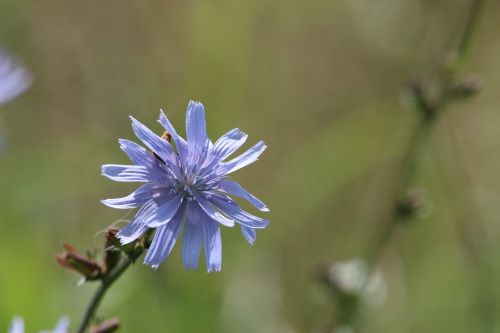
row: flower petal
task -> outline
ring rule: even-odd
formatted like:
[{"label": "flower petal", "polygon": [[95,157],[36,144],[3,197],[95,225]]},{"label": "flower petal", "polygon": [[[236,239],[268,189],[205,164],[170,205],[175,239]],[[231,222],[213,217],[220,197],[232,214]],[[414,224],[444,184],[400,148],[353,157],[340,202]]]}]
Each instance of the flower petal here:
[{"label": "flower petal", "polygon": [[239,205],[234,201],[228,197],[214,194],[210,196],[209,201],[230,219],[234,220],[240,224],[247,227],[252,228],[262,229],[267,227],[270,221],[257,217],[241,209]]},{"label": "flower petal", "polygon": [[231,155],[244,144],[248,136],[237,128],[235,128],[225,134],[218,139],[215,143],[212,150],[212,154],[216,155],[219,161],[222,161]]},{"label": "flower petal", "polygon": [[187,220],[184,227],[183,243],[182,248],[182,254],[184,267],[188,269],[196,269],[198,265],[199,258],[203,241],[203,236],[201,223],[203,223],[202,218],[203,220],[202,214],[205,215],[201,210],[197,204],[188,206],[187,216]]},{"label": "flower petal", "polygon": [[175,129],[166,116],[163,112],[161,109],[159,121],[160,123],[164,128],[166,130],[171,134],[174,141],[176,145],[179,156],[181,161],[185,161],[186,158],[188,153],[187,142],[179,135],[178,134]]},{"label": "flower petal", "polygon": [[161,175],[160,173],[153,173],[149,171],[146,167],[137,165],[127,165],[107,164],[102,166],[102,175],[112,180],[120,182],[145,182],[158,181],[165,180],[165,175]]},{"label": "flower petal", "polygon": [[219,182],[220,190],[227,193],[246,200],[252,204],[255,207],[261,211],[269,211],[269,208],[259,199],[248,192],[238,183],[231,180],[225,179]]},{"label": "flower petal", "polygon": [[131,116],[129,117],[132,121],[132,126],[133,130],[136,135],[143,143],[160,157],[168,166],[172,171],[176,171],[178,176],[177,163],[177,156],[173,150],[170,144],[167,140],[163,139],[154,133],[148,128],[137,120]]},{"label": "flower petal", "polygon": [[153,267],[154,268],[158,268],[159,266],[166,258],[170,253],[176,241],[184,219],[186,208],[182,207],[170,222],[159,227],[157,229],[152,242],[147,252],[144,263]]},{"label": "flower petal", "polygon": [[253,245],[256,239],[256,230],[252,228],[251,228],[241,225],[241,230],[243,235],[248,242],[252,245]]},{"label": "flower petal", "polygon": [[220,229],[219,225],[206,216],[206,219],[201,223],[204,242],[204,247],[207,269],[208,272],[219,271],[221,270],[222,252],[222,245],[221,238]]},{"label": "flower petal", "polygon": [[158,164],[158,160],[154,157],[152,153],[141,146],[135,142],[124,139],[119,139],[120,147],[127,155],[134,164],[138,165],[149,166],[153,166]]},{"label": "flower petal", "polygon": [[197,164],[202,154],[206,149],[208,145],[208,139],[206,131],[206,126],[205,111],[202,103],[198,102],[190,101],[188,105],[186,117],[186,127],[188,151],[188,155],[189,163],[193,165]]},{"label": "flower petal", "polygon": [[22,318],[18,316],[14,317],[8,331],[10,333],[24,333],[24,322]]},{"label": "flower petal", "polygon": [[183,193],[177,193],[173,192],[167,197],[162,198],[161,204],[158,204],[158,208],[154,217],[146,222],[148,227],[152,228],[160,226],[169,223],[173,219],[180,207],[183,201]]},{"label": "flower petal", "polygon": [[209,178],[215,167],[217,167],[220,162],[224,160],[237,150],[246,140],[248,136],[237,128],[228,132],[218,139],[214,145],[209,150],[209,156],[198,173],[200,177],[205,177]]},{"label": "flower petal", "polygon": [[64,316],[59,319],[53,332],[51,333],[67,333],[69,326],[70,321],[68,317]]},{"label": "flower petal", "polygon": [[14,57],[5,51],[0,49],[0,105],[8,102],[22,93],[31,85],[33,78],[30,72]]},{"label": "flower petal", "polygon": [[163,196],[168,195],[169,185],[165,184],[151,183],[146,183],[140,187],[135,191],[126,197],[120,198],[102,200],[101,203],[110,207],[118,209],[132,209],[141,206],[149,200]]},{"label": "flower petal", "polygon": [[118,232],[117,236],[122,244],[127,244],[132,242],[141,237],[144,232],[148,229],[147,222],[149,220],[155,215],[158,208],[157,203],[152,200],[150,200],[138,211],[132,221],[131,221],[123,228]]},{"label": "flower petal", "polygon": [[196,201],[204,212],[207,215],[213,220],[221,224],[229,227],[233,227],[234,225],[234,221],[226,217],[215,209],[214,208],[210,202],[204,198],[200,196],[198,196]]},{"label": "flower petal", "polygon": [[229,161],[222,166],[222,174],[228,174],[240,169],[258,160],[258,158],[263,152],[267,147],[263,141],[260,141],[251,148],[244,153],[237,157]]}]

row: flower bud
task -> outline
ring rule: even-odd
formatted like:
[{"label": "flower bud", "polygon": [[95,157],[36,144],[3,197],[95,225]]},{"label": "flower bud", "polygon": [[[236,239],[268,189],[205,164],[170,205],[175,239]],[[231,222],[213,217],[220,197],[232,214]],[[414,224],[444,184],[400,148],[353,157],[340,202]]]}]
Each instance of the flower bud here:
[{"label": "flower bud", "polygon": [[467,98],[471,97],[475,95],[482,89],[483,85],[483,81],[478,75],[472,75],[467,78],[461,82],[458,82],[453,88],[453,96],[459,98]]},{"label": "flower bud", "polygon": [[75,248],[69,244],[63,244],[64,250],[66,251],[60,254],[56,254],[56,259],[61,266],[67,269],[75,271],[79,273],[84,276],[86,280],[96,280],[102,277],[103,270],[101,266],[95,261],[87,256],[83,255]]},{"label": "flower bud", "polygon": [[417,190],[413,190],[407,194],[400,200],[396,209],[397,215],[404,220],[414,217],[421,217],[424,210],[428,205],[426,197],[422,192]]},{"label": "flower bud", "polygon": [[119,230],[112,228],[107,228],[105,235],[106,238],[104,247],[105,251],[104,262],[104,268],[107,273],[111,271],[118,263],[120,259],[121,255],[121,245],[116,235]]},{"label": "flower bud", "polygon": [[167,140],[165,141],[171,142],[172,136],[168,131],[164,131],[164,132],[161,137],[161,138]]}]

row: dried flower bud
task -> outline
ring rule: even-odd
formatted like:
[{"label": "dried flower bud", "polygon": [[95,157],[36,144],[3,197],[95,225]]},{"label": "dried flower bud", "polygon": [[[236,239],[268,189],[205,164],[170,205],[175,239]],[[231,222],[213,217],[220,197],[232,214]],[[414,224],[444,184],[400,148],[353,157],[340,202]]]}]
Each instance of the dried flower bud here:
[{"label": "dried flower bud", "polygon": [[427,206],[427,202],[426,197],[421,191],[415,190],[409,193],[402,198],[399,203],[397,207],[396,212],[398,216],[405,220],[420,214],[423,210],[423,208]]},{"label": "dried flower bud", "polygon": [[103,270],[101,266],[94,260],[82,254],[74,247],[69,244],[63,244],[65,252],[55,255],[56,259],[61,266],[67,269],[75,271],[79,273],[84,276],[86,280],[96,280],[102,277]]},{"label": "dried flower bud", "polygon": [[161,137],[161,138],[167,140],[165,141],[171,142],[172,136],[168,131],[164,131],[164,132]]},{"label": "dried flower bud", "polygon": [[[167,131],[166,131],[162,134],[161,138],[169,142],[171,142],[172,137],[170,133]],[[154,152],[152,152],[152,153],[156,159],[158,159],[161,163],[165,164],[165,162],[159,155]]]},{"label": "dried flower bud", "polygon": [[104,267],[106,272],[110,272],[118,263],[120,259],[121,255],[121,245],[116,235],[119,230],[112,228],[107,228],[105,235],[106,239],[104,247],[105,251],[104,263]]},{"label": "dried flower bud", "polygon": [[114,246],[118,248],[119,248],[122,246],[117,236],[116,236],[119,231],[119,230],[115,228],[110,227],[105,231],[106,244],[109,244],[110,246]]},{"label": "dried flower bud", "polygon": [[482,89],[484,82],[478,75],[472,75],[467,78],[461,82],[457,83],[453,88],[453,96],[459,98],[466,98],[471,97],[475,95]]},{"label": "dried flower bud", "polygon": [[119,328],[120,323],[118,318],[113,318],[108,320],[107,320],[100,324],[91,327],[89,332],[92,333],[109,333],[117,331]]}]

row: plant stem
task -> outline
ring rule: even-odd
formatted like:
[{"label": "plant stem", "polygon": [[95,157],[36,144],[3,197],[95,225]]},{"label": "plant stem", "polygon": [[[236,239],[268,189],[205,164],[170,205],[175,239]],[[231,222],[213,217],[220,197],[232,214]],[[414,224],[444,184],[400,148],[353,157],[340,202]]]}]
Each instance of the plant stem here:
[{"label": "plant stem", "polygon": [[141,250],[127,256],[127,258],[122,260],[113,270],[102,279],[101,284],[95,293],[86,309],[85,314],[79,326],[77,333],[84,333],[88,327],[96,312],[98,307],[102,300],[106,292],[113,284],[130,266],[138,257],[142,254],[143,250]]},{"label": "plant stem", "polygon": [[[416,126],[405,151],[396,181],[393,194],[387,214],[387,221],[383,231],[380,235],[368,249],[366,259],[369,270],[364,282],[365,286],[376,264],[380,261],[385,249],[390,242],[398,226],[401,218],[397,211],[399,205],[415,172],[416,162],[418,159],[423,142],[432,125],[453,98],[452,89],[456,82],[457,68],[453,66],[440,81],[440,93],[435,103],[431,104],[419,89],[420,99],[417,106],[421,114],[421,118]],[[485,0],[472,0],[465,26],[456,48],[455,57],[456,64],[463,66],[464,60],[470,48],[472,38],[475,30],[478,24],[481,10],[484,6]],[[484,292],[480,296],[482,303],[491,305],[488,300],[484,301]],[[472,250],[477,257],[477,249]]]},{"label": "plant stem", "polygon": [[379,261],[399,224],[400,215],[398,213],[397,209],[408,187],[410,181],[415,172],[415,165],[419,155],[425,138],[433,122],[433,118],[423,116],[419,121],[409,141],[403,157],[402,162],[394,189],[394,193],[390,205],[389,217],[384,230],[371,246],[366,255],[366,261],[371,268]]},{"label": "plant stem", "polygon": [[[415,162],[419,152],[422,140],[433,121],[433,116],[427,117],[423,116],[416,128],[405,153],[395,189],[390,220],[386,226],[384,231],[371,249],[368,254],[368,263],[372,265],[379,261],[379,259],[390,240],[398,224],[399,217],[396,213],[396,208],[402,198],[410,180],[414,172]],[[461,65],[471,45],[471,41],[479,20],[481,10],[484,6],[485,0],[472,0],[470,8],[464,28],[456,50],[456,61]],[[431,111],[437,117],[454,97],[449,93],[455,81],[456,71],[451,71],[441,82],[440,96]],[[425,105],[421,105],[421,112],[426,113],[430,110],[425,110]]]},{"label": "plant stem", "polygon": [[467,55],[473,35],[475,29],[480,16],[480,14],[486,0],[473,0],[468,15],[466,24],[457,48],[457,57],[463,58]]}]

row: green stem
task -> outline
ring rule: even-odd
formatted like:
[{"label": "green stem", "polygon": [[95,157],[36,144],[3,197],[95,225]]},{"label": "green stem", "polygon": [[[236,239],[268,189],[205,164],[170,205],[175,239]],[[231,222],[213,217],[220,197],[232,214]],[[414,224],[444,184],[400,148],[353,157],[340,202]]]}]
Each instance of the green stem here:
[{"label": "green stem", "polygon": [[479,19],[481,11],[484,5],[485,0],[473,0],[468,15],[466,24],[457,48],[457,55],[461,60],[466,57],[468,50],[469,50],[474,31],[477,26],[477,23]]},{"label": "green stem", "polygon": [[426,117],[422,117],[415,129],[409,141],[403,157],[397,181],[394,188],[394,194],[390,203],[387,221],[383,231],[378,239],[370,246],[366,255],[368,265],[372,267],[379,261],[386,247],[389,243],[399,223],[400,216],[398,213],[397,208],[407,189],[410,181],[415,171],[415,165],[425,138],[433,122],[433,118]]},{"label": "green stem", "polygon": [[124,259],[108,274],[102,279],[101,284],[95,293],[86,309],[84,316],[79,326],[77,333],[84,333],[90,324],[91,321],[94,317],[98,307],[107,291],[113,284],[130,266],[138,257],[142,254],[143,250],[134,253],[128,256]]},{"label": "green stem", "polygon": [[[387,244],[390,240],[398,224],[399,216],[395,213],[396,208],[405,192],[409,182],[413,174],[416,158],[418,155],[422,139],[433,121],[432,115],[428,117],[422,117],[409,143],[405,154],[403,157],[403,162],[396,186],[394,199],[391,206],[390,219],[380,237],[370,249],[368,255],[368,263],[372,264],[377,263]],[[468,52],[474,32],[478,24],[481,10],[484,6],[485,0],[472,0],[465,26],[456,50],[456,61],[462,63]],[[451,96],[450,91],[455,79],[455,72],[451,72],[445,77],[441,83],[441,95],[437,103],[432,110],[434,115],[439,115],[453,97]],[[429,110],[419,110],[426,114]]]},{"label": "green stem", "polygon": [[457,46],[454,62],[456,66],[452,66],[451,71],[448,71],[442,81],[441,86],[441,92],[435,109],[443,109],[453,97],[451,93],[457,71],[463,67],[466,58],[469,52],[474,33],[477,28],[481,12],[486,0],[472,0],[463,32]]},{"label": "green stem", "polygon": [[[451,92],[456,79],[456,69],[453,69],[443,78],[440,84],[440,95],[437,101],[434,105],[430,105],[423,95],[420,95],[423,99],[419,105],[422,116],[411,137],[403,157],[399,173],[397,177],[392,199],[390,203],[387,220],[384,230],[369,248],[366,257],[370,272],[374,269],[375,265],[379,262],[386,248],[392,239],[400,221],[400,216],[397,212],[397,208],[407,189],[410,181],[415,172],[416,162],[420,154],[422,143],[435,119],[442,113],[444,109],[453,98]],[[472,0],[471,5],[464,29],[456,49],[456,60],[459,65],[463,65],[464,60],[469,50],[474,31],[478,24],[481,10],[484,6],[485,0]],[[370,274],[367,274],[364,284],[368,282]]]}]

